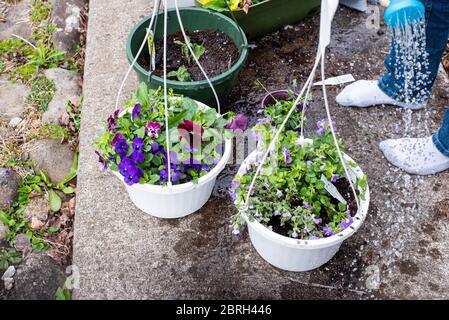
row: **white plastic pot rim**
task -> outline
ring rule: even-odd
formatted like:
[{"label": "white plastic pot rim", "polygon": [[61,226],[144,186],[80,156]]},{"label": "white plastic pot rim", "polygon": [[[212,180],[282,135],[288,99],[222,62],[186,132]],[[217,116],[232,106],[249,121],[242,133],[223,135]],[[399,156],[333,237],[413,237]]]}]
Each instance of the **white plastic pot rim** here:
[{"label": "white plastic pot rim", "polygon": [[[248,224],[248,227],[254,228],[260,234],[269,240],[276,242],[288,247],[306,249],[310,249],[310,250],[333,246],[344,241],[346,239],[353,235],[360,227],[364,221],[368,212],[370,197],[369,188],[367,187],[365,194],[365,199],[360,201],[360,206],[357,213],[353,218],[354,222],[346,229],[336,234],[329,237],[313,240],[304,240],[289,238],[272,231],[256,220],[250,221],[248,215],[243,211],[240,212],[243,217]],[[238,175],[242,175],[243,169],[247,164],[255,163],[256,159],[256,151],[253,151],[244,161],[237,174]],[[358,178],[362,177],[363,173],[359,166],[352,169]],[[344,154],[345,160],[355,162],[348,155]],[[240,205],[239,203],[235,203],[238,209]]]},{"label": "white plastic pot rim", "polygon": [[[225,145],[224,152],[219,162],[214,166],[210,172],[200,178],[196,184],[192,182],[176,185],[169,186],[165,186],[150,184],[134,184],[127,187],[160,194],[168,194],[183,193],[194,189],[201,185],[205,184],[211,180],[216,178],[217,175],[223,170],[227,163],[231,154],[232,148],[232,140],[228,139],[225,139]],[[198,101],[194,100],[198,104],[201,109],[211,109],[208,106]],[[117,176],[124,183],[124,178],[119,172],[111,170],[115,176]],[[126,112],[130,112],[132,109],[132,107],[122,111],[119,116],[123,116]]]}]

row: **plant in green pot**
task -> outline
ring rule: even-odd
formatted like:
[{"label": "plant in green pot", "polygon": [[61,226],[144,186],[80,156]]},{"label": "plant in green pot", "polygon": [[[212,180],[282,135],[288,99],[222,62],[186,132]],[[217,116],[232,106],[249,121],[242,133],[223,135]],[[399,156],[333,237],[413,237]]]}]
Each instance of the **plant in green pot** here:
[{"label": "plant in green pot", "polygon": [[[155,13],[139,22],[132,30],[129,35],[127,45],[127,55],[129,60],[141,81],[146,82],[153,90],[164,84],[164,64],[167,69],[167,85],[175,92],[199,101],[211,106],[217,106],[226,99],[237,80],[238,74],[248,55],[247,40],[242,30],[233,20],[221,14],[200,8],[173,8],[163,12]],[[165,13],[167,17],[167,28],[165,33],[164,24]]]}]

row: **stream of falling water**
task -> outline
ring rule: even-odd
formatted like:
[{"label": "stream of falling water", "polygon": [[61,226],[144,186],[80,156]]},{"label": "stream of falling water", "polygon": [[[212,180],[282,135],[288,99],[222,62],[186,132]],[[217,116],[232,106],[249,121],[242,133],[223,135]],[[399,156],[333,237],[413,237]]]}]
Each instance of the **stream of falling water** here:
[{"label": "stream of falling water", "polygon": [[408,104],[417,105],[424,103],[430,95],[429,85],[431,81],[430,77],[429,66],[428,53],[426,49],[426,27],[424,18],[406,25],[402,25],[395,27],[390,27],[390,32],[392,35],[392,55],[394,67],[394,76],[397,80],[396,89],[399,94],[397,100],[404,102]]}]

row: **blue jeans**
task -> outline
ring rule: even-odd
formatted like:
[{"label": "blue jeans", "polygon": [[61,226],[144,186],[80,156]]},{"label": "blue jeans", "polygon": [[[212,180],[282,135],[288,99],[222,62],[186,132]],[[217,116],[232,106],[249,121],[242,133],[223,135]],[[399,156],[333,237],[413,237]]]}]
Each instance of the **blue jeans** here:
[{"label": "blue jeans", "polygon": [[[449,0],[420,0],[424,5],[426,10],[425,14],[426,22],[426,50],[428,54],[428,60],[429,64],[425,67],[425,71],[429,74],[428,81],[422,86],[412,83],[412,87],[417,88],[420,90],[412,93],[423,102],[429,98],[431,90],[437,75],[440,62],[448,41],[449,35]],[[396,75],[401,74],[396,68],[401,68],[396,64],[395,66],[396,59],[394,47],[396,41],[393,39],[392,44],[392,48],[385,61],[387,72],[379,81],[379,86],[381,90],[389,96],[396,100],[401,101],[402,95],[400,91],[405,85],[404,78]],[[442,126],[433,136],[433,141],[440,152],[449,157],[449,110],[447,110]]]}]

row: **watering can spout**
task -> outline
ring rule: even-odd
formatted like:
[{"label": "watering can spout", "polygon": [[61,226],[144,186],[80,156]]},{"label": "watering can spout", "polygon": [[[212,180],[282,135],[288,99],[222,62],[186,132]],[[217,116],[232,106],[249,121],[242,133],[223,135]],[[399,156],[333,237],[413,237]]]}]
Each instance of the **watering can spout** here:
[{"label": "watering can spout", "polygon": [[338,0],[321,0],[321,8],[320,29],[320,33],[319,46],[322,53],[325,49],[330,43],[331,37],[331,27],[332,21],[338,6],[339,2]]},{"label": "watering can spout", "polygon": [[425,9],[424,4],[417,0],[391,0],[385,12],[384,17],[385,21],[388,26],[393,27],[405,26],[413,23],[420,20],[424,18]]}]

